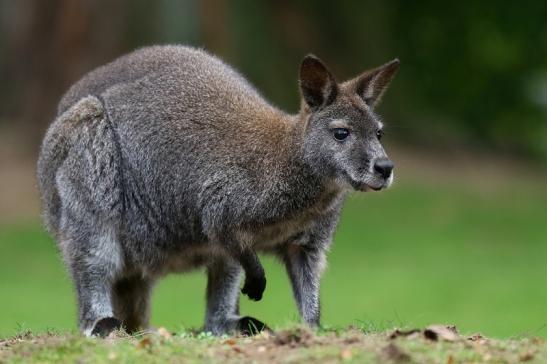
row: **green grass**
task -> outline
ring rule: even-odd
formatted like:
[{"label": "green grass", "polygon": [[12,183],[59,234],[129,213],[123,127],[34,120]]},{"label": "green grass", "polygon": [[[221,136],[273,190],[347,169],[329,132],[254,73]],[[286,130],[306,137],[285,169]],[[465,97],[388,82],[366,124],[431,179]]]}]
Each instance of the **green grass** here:
[{"label": "green grass", "polygon": [[[432,323],[456,324],[462,333],[480,332],[490,337],[513,338],[536,336],[547,337],[547,192],[542,186],[526,185],[489,189],[477,189],[441,184],[428,186],[400,183],[388,192],[352,196],[347,202],[329,259],[322,286],[323,324],[327,326],[365,325],[377,329],[385,329],[397,326],[422,326]],[[0,227],[0,337],[10,335],[26,328],[40,333],[47,329],[66,331],[75,329],[75,303],[71,284],[53,242],[36,222]],[[167,277],[156,288],[153,301],[152,324],[179,331],[201,325],[203,320],[205,280],[203,272]],[[284,268],[273,259],[264,257],[268,283],[262,302],[251,302],[242,296],[242,313],[256,317],[274,326],[285,325],[298,320]]]},{"label": "green grass", "polygon": [[259,362],[278,363],[384,363],[388,362],[395,363],[515,363],[519,362],[542,363],[547,362],[547,341],[537,338],[513,340],[494,340],[481,338],[473,341],[463,335],[451,341],[434,341],[427,339],[420,333],[405,337],[392,338],[386,333],[365,333],[360,329],[329,330],[313,333],[304,328],[293,327],[288,329],[278,330],[275,335],[264,334],[251,338],[236,337],[232,338],[223,337],[217,338],[209,335],[180,332],[174,336],[169,333],[140,335],[131,337],[120,333],[104,340],[84,338],[78,335],[49,333],[38,335],[28,333],[0,342],[0,362],[13,363],[81,363],[204,363],[255,363]]}]

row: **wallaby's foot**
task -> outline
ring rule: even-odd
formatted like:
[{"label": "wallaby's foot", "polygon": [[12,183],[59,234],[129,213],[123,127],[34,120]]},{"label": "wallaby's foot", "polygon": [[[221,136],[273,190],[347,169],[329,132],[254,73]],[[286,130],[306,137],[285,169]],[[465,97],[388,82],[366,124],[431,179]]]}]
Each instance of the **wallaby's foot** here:
[{"label": "wallaby's foot", "polygon": [[236,335],[251,336],[259,334],[261,332],[266,331],[272,333],[274,332],[264,323],[259,320],[249,316],[243,317],[232,317],[227,319],[223,319],[215,322],[207,322],[204,328],[204,332],[209,332],[216,336],[227,335]]},{"label": "wallaby's foot", "polygon": [[117,319],[113,317],[107,317],[98,320],[95,324],[89,336],[94,336],[103,338],[108,336],[112,332],[121,328],[121,322]]},{"label": "wallaby's foot", "polygon": [[240,318],[238,324],[238,330],[241,335],[246,336],[253,336],[265,331],[273,333],[273,331],[264,323],[259,320],[249,316],[245,316]]},{"label": "wallaby's foot", "polygon": [[256,277],[246,277],[244,285],[241,291],[242,293],[247,295],[251,300],[258,301],[262,300],[263,292],[265,291],[266,283],[266,279],[264,275]]}]

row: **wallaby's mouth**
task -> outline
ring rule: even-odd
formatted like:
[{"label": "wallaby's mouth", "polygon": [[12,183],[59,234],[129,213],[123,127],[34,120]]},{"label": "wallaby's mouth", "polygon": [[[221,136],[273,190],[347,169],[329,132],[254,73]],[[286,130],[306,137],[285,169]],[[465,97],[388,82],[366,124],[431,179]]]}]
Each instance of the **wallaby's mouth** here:
[{"label": "wallaby's mouth", "polygon": [[359,182],[351,180],[350,179],[350,183],[354,189],[358,191],[365,192],[372,190],[375,191],[379,191],[384,188],[384,186],[376,187],[377,186],[372,186],[368,184],[363,182]]},{"label": "wallaby's mouth", "polygon": [[345,176],[346,181],[347,180],[354,190],[363,192],[372,191],[379,191],[388,187],[389,187],[390,183],[389,180],[387,180],[378,185],[370,183],[371,182],[358,181],[354,179],[346,172],[344,172]]}]

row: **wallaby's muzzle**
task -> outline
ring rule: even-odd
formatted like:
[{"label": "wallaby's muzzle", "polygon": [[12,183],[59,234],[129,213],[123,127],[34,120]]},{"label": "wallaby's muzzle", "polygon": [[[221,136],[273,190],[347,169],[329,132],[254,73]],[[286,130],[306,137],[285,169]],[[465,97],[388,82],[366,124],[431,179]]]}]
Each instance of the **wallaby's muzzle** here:
[{"label": "wallaby's muzzle", "polygon": [[380,175],[380,176],[386,180],[391,176],[393,168],[394,168],[394,163],[390,160],[386,158],[380,158],[375,161],[374,166],[374,171]]}]

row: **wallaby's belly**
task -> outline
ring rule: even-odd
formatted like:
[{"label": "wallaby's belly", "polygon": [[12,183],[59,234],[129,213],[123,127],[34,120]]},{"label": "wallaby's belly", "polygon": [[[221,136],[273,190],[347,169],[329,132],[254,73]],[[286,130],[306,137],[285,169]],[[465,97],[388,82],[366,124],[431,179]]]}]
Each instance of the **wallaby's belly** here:
[{"label": "wallaby's belly", "polygon": [[202,244],[204,245],[188,247],[176,253],[166,254],[164,259],[160,265],[148,267],[153,269],[150,269],[149,273],[151,276],[160,277],[170,273],[179,273],[186,272],[201,268],[211,263],[215,259],[231,259],[224,251],[217,246],[213,246],[209,244]]},{"label": "wallaby's belly", "polygon": [[[183,272],[198,269],[210,263],[215,259],[232,259],[226,249],[226,241],[222,241],[222,235],[219,240],[211,241],[201,233],[192,237],[191,232],[186,232],[186,238],[174,241],[172,236],[164,240],[159,240],[152,244],[148,240],[143,247],[134,241],[129,241],[128,251],[135,250],[141,252],[150,249],[149,253],[136,257],[137,259],[146,257],[144,261],[138,262],[150,276],[162,276],[166,274]],[[325,210],[319,211],[316,205],[308,209],[299,212],[290,218],[263,224],[258,223],[254,226],[243,228],[235,228],[234,235],[239,243],[252,246],[255,250],[265,253],[277,253],[287,244],[300,244],[305,243],[309,232]],[[326,206],[321,206],[328,210],[339,202],[339,195],[334,195],[325,202]],[[155,238],[161,234],[156,232],[151,236]],[[179,225],[180,230],[185,230],[185,226]],[[157,257],[151,261],[150,257]]]},{"label": "wallaby's belly", "polygon": [[[146,274],[155,277],[159,277],[172,273],[180,273],[195,270],[203,267],[209,264],[215,259],[233,259],[227,252],[221,242],[204,242],[200,244],[188,244],[188,242],[180,242],[179,248],[172,250],[170,249],[162,252],[160,261],[149,261],[148,264],[140,264]],[[295,244],[299,244],[305,240],[307,230],[312,225],[312,221],[307,221],[302,224],[298,221],[290,221],[263,227],[259,230],[249,231],[241,230],[238,238],[244,240],[252,241],[253,248],[258,251],[265,253],[276,253],[284,246],[289,243]],[[164,250],[160,247],[156,248],[160,251]]]},{"label": "wallaby's belly", "polygon": [[268,225],[253,229],[251,228],[239,230],[239,236],[242,241],[248,240],[254,248],[259,251],[266,252],[274,251],[287,243],[296,242],[302,238],[306,231],[308,231],[314,221],[301,215],[300,217],[285,221],[282,221]]}]

